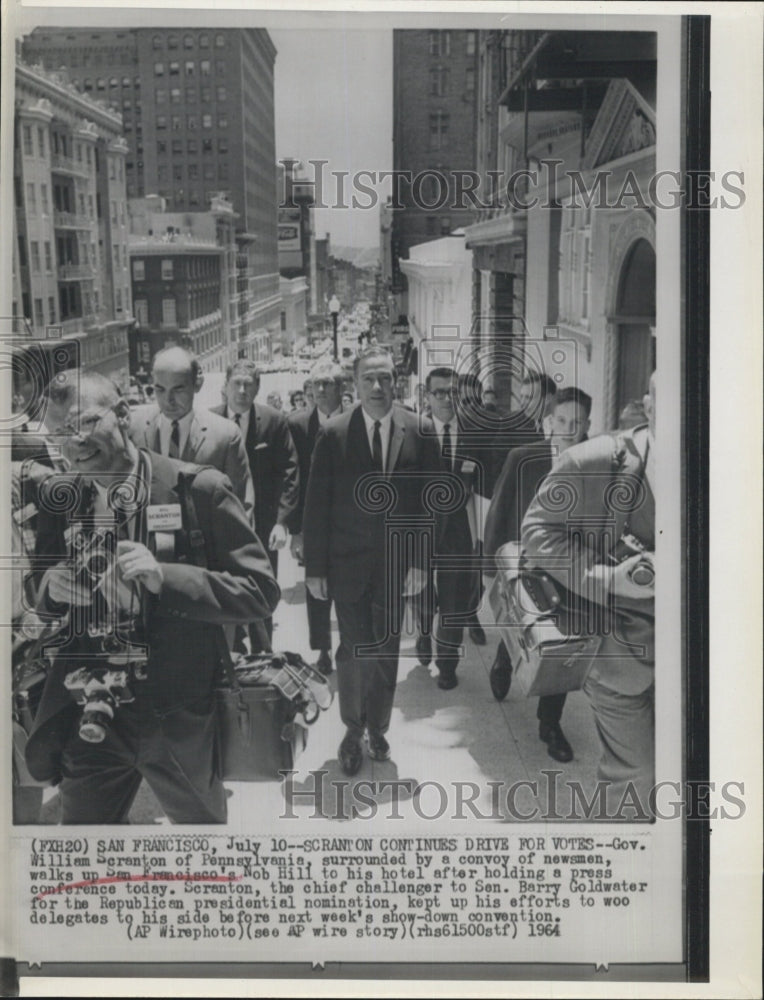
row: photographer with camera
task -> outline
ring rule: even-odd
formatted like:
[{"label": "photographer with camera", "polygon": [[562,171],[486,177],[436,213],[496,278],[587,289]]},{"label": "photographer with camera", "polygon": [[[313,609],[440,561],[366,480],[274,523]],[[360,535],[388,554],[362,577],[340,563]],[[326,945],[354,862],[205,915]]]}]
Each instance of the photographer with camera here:
[{"label": "photographer with camera", "polygon": [[[540,487],[522,522],[522,545],[529,560],[597,611],[601,643],[583,688],[591,703],[602,750],[598,775],[604,786],[608,814],[616,818],[646,818],[649,814],[649,795],[654,782],[654,567],[655,517],[653,460],[655,424],[655,372],[644,400],[648,423],[614,435],[606,434],[565,450]],[[629,798],[638,800],[628,817],[620,808]]]},{"label": "photographer with camera", "polygon": [[78,372],[63,425],[50,430],[64,435],[62,449],[71,472],[52,473],[42,492],[61,519],[54,543],[59,545],[61,560],[46,570],[39,589],[38,610],[64,622],[26,751],[27,764],[34,778],[60,782],[63,823],[125,823],[142,778],[146,779],[170,820],[181,823],[225,822],[226,796],[217,771],[214,690],[223,643],[221,625],[250,622],[271,615],[280,595],[270,564],[227,477],[213,468],[196,466],[138,449],[129,437],[130,408],[111,381],[96,373]]}]

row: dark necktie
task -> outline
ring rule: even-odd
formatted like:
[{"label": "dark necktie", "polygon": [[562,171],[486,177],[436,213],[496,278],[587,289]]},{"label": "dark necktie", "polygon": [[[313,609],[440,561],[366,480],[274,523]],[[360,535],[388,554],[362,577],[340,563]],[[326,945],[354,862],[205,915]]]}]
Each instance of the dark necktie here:
[{"label": "dark necktie", "polygon": [[377,419],[374,424],[372,443],[372,463],[375,471],[384,472],[382,453],[382,445],[380,428],[382,424]]},{"label": "dark necktie", "polygon": [[176,420],[172,420],[172,429],[170,439],[168,455],[170,458],[179,459],[179,451],[180,437],[179,422]]},{"label": "dark necktie", "polygon": [[241,425],[241,414],[239,413],[235,413],[234,416],[234,421],[239,428]]},{"label": "dark necktie", "polygon": [[446,423],[443,427],[442,450],[442,458],[447,470],[451,472],[453,463],[452,446],[452,442],[450,430],[450,424]]}]

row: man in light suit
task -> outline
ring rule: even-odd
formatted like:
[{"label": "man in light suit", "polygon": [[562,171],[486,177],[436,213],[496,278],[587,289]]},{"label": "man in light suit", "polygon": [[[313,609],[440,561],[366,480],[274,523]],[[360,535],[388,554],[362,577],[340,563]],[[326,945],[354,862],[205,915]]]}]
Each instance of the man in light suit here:
[{"label": "man in light suit", "polygon": [[[649,423],[615,435],[603,435],[566,449],[544,480],[522,523],[522,546],[530,562],[600,609],[602,640],[593,666],[582,687],[591,703],[602,752],[597,776],[604,784],[608,815],[612,818],[648,818],[650,795],[655,780],[654,697],[655,594],[653,557],[655,536],[654,464],[655,374],[644,402]],[[631,801],[628,817],[621,810],[628,797]],[[569,504],[559,503],[559,497],[570,497]]]},{"label": "man in light suit", "polygon": [[[330,418],[343,412],[342,400],[343,370],[336,362],[319,361],[312,369],[310,383],[316,407],[299,409],[288,416],[289,428],[297,451],[299,462],[299,502],[290,516],[288,526],[291,533],[291,552],[302,563],[304,543],[302,531],[305,500],[313,450],[318,433]],[[331,646],[330,601],[318,600],[306,590],[306,601],[311,649],[320,651],[316,665],[322,673],[329,674],[332,670]]]},{"label": "man in light suit", "polygon": [[[224,419],[229,426],[238,426],[244,441],[245,454],[254,487],[255,503],[255,530],[266,549],[275,575],[278,571],[278,552],[287,543],[289,518],[299,501],[299,467],[297,454],[284,413],[268,405],[255,402],[260,385],[260,377],[255,363],[242,359],[228,367],[224,389],[225,403],[211,409],[213,416]],[[271,650],[272,620],[258,622],[250,634],[253,653]]]},{"label": "man in light suit", "polygon": [[194,398],[202,386],[204,377],[198,361],[182,347],[170,347],[158,352],[154,358],[152,374],[156,404],[136,408],[131,417],[131,437],[136,445],[167,457],[214,467],[228,476],[235,494],[242,503],[247,514],[251,519],[254,505],[253,487],[242,436],[239,430],[228,421],[207,411],[194,409]]},{"label": "man in light suit", "polygon": [[389,727],[397,677],[400,633],[404,594],[413,596],[422,590],[427,574],[422,546],[394,548],[388,535],[394,519],[418,536],[420,531],[432,531],[437,544],[437,527],[433,520],[425,524],[423,496],[440,472],[440,457],[430,423],[422,434],[419,417],[394,403],[395,369],[392,356],[380,346],[368,348],[355,358],[354,379],[360,404],[327,422],[316,439],[306,497],[303,526],[306,587],[319,600],[334,599],[340,634],[340,645],[336,660],[340,714],[346,730],[338,751],[340,765],[348,776],[357,773],[362,763],[361,739],[367,730],[369,757],[380,762],[390,758],[390,748],[385,736]]}]

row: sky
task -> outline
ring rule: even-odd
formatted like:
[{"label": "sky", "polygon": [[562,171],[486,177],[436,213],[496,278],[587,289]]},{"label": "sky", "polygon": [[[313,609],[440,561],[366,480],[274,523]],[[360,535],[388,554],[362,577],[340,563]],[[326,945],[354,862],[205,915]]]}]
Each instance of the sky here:
[{"label": "sky", "polygon": [[[338,208],[336,172],[349,171],[349,178],[343,181],[346,204],[351,200],[351,177],[362,169],[378,173],[392,168],[392,30],[379,29],[363,30],[270,30],[277,49],[275,72],[276,145],[278,158],[290,157],[303,161],[306,176],[312,180],[320,168],[324,203],[333,207],[315,210],[315,229],[318,237],[330,232],[333,245],[375,246],[379,244],[379,208]],[[377,186],[382,201],[389,189],[389,181]],[[310,167],[309,160],[329,160],[323,168]],[[371,199],[360,195],[363,205]]]}]

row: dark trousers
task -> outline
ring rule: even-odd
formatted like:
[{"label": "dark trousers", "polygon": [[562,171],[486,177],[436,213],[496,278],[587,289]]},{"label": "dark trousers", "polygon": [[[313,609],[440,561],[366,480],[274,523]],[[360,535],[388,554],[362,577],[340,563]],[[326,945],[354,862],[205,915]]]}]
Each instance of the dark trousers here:
[{"label": "dark trousers", "polygon": [[[542,696],[538,699],[537,718],[540,723],[556,725],[560,723],[566,698],[566,693]],[[496,661],[501,668],[508,670],[511,676],[513,667],[509,653],[503,640],[499,640]]]},{"label": "dark trousers", "polygon": [[331,606],[331,600],[321,600],[313,597],[306,588],[306,603],[309,632],[309,642],[311,650],[325,651],[330,652],[332,644],[331,635],[331,620],[330,616]]},{"label": "dark trousers", "polygon": [[[390,625],[391,617],[385,577],[381,573],[378,582],[368,584],[366,590],[354,601],[334,599],[339,629],[340,642],[336,657],[337,685],[341,718],[349,734],[358,740],[366,727],[370,734],[383,735],[389,728],[397,677],[400,633],[394,635]],[[398,603],[398,621],[402,610],[402,597],[393,597]],[[376,649],[366,653],[359,647],[375,645]]]},{"label": "dark trousers", "polygon": [[227,817],[226,795],[217,767],[217,726],[215,713],[198,714],[187,709],[177,709],[161,719],[154,709],[146,688],[138,683],[135,702],[118,706],[103,743],[93,744],[81,740],[76,726],[62,753],[62,780],[60,786],[63,824],[94,824],[125,823],[142,779],[146,779],[168,818],[175,823],[224,823]]},{"label": "dark trousers", "polygon": [[[455,672],[459,658],[459,652],[464,636],[464,628],[470,626],[473,620],[479,598],[479,588],[475,579],[477,575],[473,570],[438,570],[435,575],[435,583],[437,596],[438,620],[435,632],[436,651],[435,662],[440,673],[447,676]],[[465,621],[461,624],[448,624],[448,619],[453,616]]]},{"label": "dark trousers", "polygon": [[[252,654],[256,654],[264,652],[272,652],[273,619],[269,618],[255,621],[249,624],[250,649]],[[265,535],[263,543],[273,571],[274,577],[278,579],[278,550],[270,550],[267,546],[270,531]]]}]

